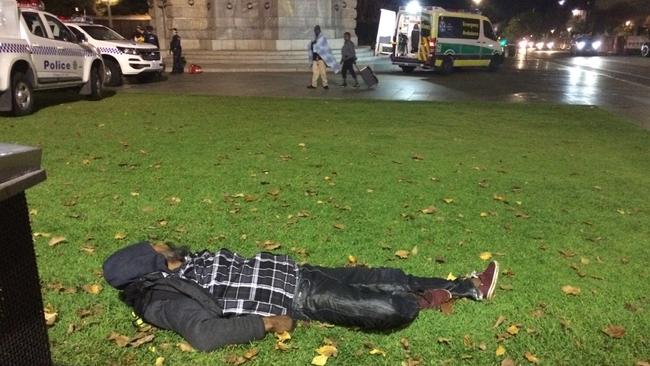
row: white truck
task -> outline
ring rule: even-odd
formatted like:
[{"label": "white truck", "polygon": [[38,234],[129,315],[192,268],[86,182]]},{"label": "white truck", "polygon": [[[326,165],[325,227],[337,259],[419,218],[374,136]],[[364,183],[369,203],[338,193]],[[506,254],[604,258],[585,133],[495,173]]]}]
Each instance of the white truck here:
[{"label": "white truck", "polygon": [[113,30],[102,25],[90,23],[87,19],[72,20],[65,23],[75,34],[78,38],[83,39],[97,48],[101,54],[105,65],[105,76],[106,84],[110,86],[117,86],[122,84],[122,76],[131,77],[161,76],[165,67],[158,47],[148,43],[141,43],[126,39]]},{"label": "white truck", "polygon": [[77,88],[81,95],[86,95],[93,99],[101,99],[103,90],[104,65],[101,56],[93,46],[79,42],[73,33],[53,15],[43,11],[42,5],[19,6],[15,0],[0,0],[0,111],[9,111],[16,115],[25,115],[31,113],[34,107],[34,91],[68,88]]}]

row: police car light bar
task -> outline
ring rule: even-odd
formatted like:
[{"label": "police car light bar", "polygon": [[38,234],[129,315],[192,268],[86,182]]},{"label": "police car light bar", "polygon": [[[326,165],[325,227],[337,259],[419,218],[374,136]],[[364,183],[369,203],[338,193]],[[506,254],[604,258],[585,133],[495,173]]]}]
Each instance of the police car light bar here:
[{"label": "police car light bar", "polygon": [[43,11],[45,10],[45,6],[43,2],[39,0],[17,0],[17,4],[19,8],[24,8],[37,9]]}]

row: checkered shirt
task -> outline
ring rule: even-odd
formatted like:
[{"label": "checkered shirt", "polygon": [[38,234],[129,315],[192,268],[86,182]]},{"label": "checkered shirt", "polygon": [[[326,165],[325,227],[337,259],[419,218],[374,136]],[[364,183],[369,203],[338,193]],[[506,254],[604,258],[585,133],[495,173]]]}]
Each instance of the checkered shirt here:
[{"label": "checkered shirt", "polygon": [[187,256],[184,264],[177,273],[179,277],[196,282],[213,296],[226,315],[235,315],[252,314],[264,316],[285,315],[290,311],[297,285],[298,265],[286,255],[276,255],[264,252],[248,259],[226,249],[222,249],[214,253],[205,251]]}]

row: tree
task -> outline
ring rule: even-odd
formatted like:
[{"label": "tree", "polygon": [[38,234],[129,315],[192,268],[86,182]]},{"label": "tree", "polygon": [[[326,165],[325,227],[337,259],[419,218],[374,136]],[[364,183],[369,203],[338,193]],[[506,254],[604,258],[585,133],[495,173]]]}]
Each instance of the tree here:
[{"label": "tree", "polygon": [[75,7],[79,8],[79,11],[83,13],[84,9],[90,14],[94,14],[94,10],[95,0],[43,0],[45,7],[47,11],[57,15],[65,16],[69,16],[75,13]]}]

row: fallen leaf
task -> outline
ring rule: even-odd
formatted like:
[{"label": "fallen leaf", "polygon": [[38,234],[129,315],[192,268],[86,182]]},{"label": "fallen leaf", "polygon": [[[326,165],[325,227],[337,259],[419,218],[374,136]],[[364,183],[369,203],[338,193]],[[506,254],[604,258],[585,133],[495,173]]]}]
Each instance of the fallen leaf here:
[{"label": "fallen leaf", "polygon": [[155,336],[153,335],[155,334],[139,333],[138,334],[129,340],[128,346],[135,348],[137,348],[144,344],[154,341],[153,340]]},{"label": "fallen leaf", "polygon": [[120,334],[116,332],[111,332],[111,334],[106,338],[110,341],[113,341],[118,347],[122,348],[127,346],[130,340],[130,338],[126,336]]},{"label": "fallen leaf", "polygon": [[414,246],[411,250],[411,255],[415,256],[416,255],[417,255],[419,251],[417,246]]},{"label": "fallen leaf", "polygon": [[509,284],[502,284],[498,287],[502,290],[509,291],[513,290],[513,286]]},{"label": "fallen leaf", "polygon": [[453,281],[457,279],[457,277],[453,275],[454,274],[450,272],[447,277],[446,279],[449,281]]},{"label": "fallen leaf", "polygon": [[430,206],[420,210],[421,213],[426,214],[433,214],[437,212],[437,208],[433,206]]},{"label": "fallen leaf", "polygon": [[504,355],[506,353],[506,349],[503,345],[499,344],[495,351],[495,355],[498,357]]},{"label": "fallen leaf", "polygon": [[306,144],[304,143],[299,143],[298,146],[302,148],[305,148],[306,146]]},{"label": "fallen leaf", "polygon": [[341,223],[336,223],[335,225],[334,223],[334,228],[341,230],[345,229],[345,225]]},{"label": "fallen leaf", "polygon": [[117,240],[121,240],[125,239],[127,235],[125,233],[121,232],[117,232],[114,236],[114,239]]},{"label": "fallen leaf", "polygon": [[484,217],[483,218],[490,216],[491,215],[487,212],[480,212],[480,217]]},{"label": "fallen leaf", "polygon": [[534,364],[538,364],[540,360],[533,354],[529,352],[525,352],[524,355],[525,358],[530,362]]},{"label": "fallen leaf", "polygon": [[247,350],[243,355],[243,357],[248,360],[250,360],[257,356],[257,355],[259,352],[259,348],[255,348],[257,347]]},{"label": "fallen leaf", "polygon": [[281,244],[270,240],[267,240],[261,244],[262,248],[267,251],[273,251],[279,249],[281,246]]},{"label": "fallen leaf", "polygon": [[290,350],[290,346],[283,342],[276,342],[275,349],[278,350],[283,351],[285,352]]},{"label": "fallen leaf", "polygon": [[395,252],[395,256],[396,256],[401,259],[406,259],[409,257],[410,253],[408,250],[399,250]]},{"label": "fallen leaf", "polygon": [[492,257],[492,253],[490,252],[481,252],[479,256],[483,261],[487,261],[491,259]]},{"label": "fallen leaf", "polygon": [[368,354],[373,355],[380,355],[384,357],[386,357],[386,352],[382,350],[377,348],[374,348],[368,352],[370,353]]},{"label": "fallen leaf", "polygon": [[48,306],[43,309],[45,321],[48,327],[53,326],[56,322],[58,318],[58,314],[54,309],[49,306]]},{"label": "fallen leaf", "polygon": [[438,343],[441,344],[449,344],[451,343],[451,339],[449,338],[439,337],[437,340]]},{"label": "fallen leaf", "polygon": [[157,357],[155,362],[155,366],[163,366],[165,361],[165,357]]},{"label": "fallen leaf", "polygon": [[635,364],[635,366],[650,366],[650,361],[637,361]]},{"label": "fallen leaf", "polygon": [[349,265],[353,265],[353,266],[357,264],[358,260],[356,256],[350,255],[349,255],[347,259]]},{"label": "fallen leaf", "polygon": [[51,237],[51,233],[43,232],[34,232],[33,235],[34,238],[40,237],[44,237],[46,238]]},{"label": "fallen leaf", "polygon": [[506,317],[502,315],[500,315],[495,322],[493,326],[493,329],[495,329],[501,325],[506,319]]},{"label": "fallen leaf", "polygon": [[338,351],[336,347],[335,346],[326,344],[315,350],[320,355],[328,357],[332,357],[337,355]]},{"label": "fallen leaf", "polygon": [[312,360],[311,365],[318,366],[325,366],[329,357],[322,355],[316,355]]},{"label": "fallen leaf", "polygon": [[624,327],[619,325],[609,325],[602,329],[604,333],[613,338],[619,339],[624,337],[624,336],[626,332]]},{"label": "fallen leaf", "polygon": [[409,342],[407,338],[401,338],[400,341],[400,343],[405,351],[408,351],[409,349]]},{"label": "fallen leaf", "polygon": [[452,314],[453,312],[453,302],[449,301],[441,304],[440,305],[440,310],[443,314],[448,315]]},{"label": "fallen leaf", "polygon": [[424,160],[424,157],[420,155],[416,154],[415,153],[412,157],[413,160],[420,161]]},{"label": "fallen leaf", "polygon": [[96,248],[93,245],[89,244],[85,244],[79,249],[82,251],[88,254],[92,254],[94,253]]},{"label": "fallen leaf", "polygon": [[519,328],[518,326],[513,324],[514,325],[510,325],[506,330],[509,334],[513,335],[517,335],[518,334],[520,329]]},{"label": "fallen leaf", "polygon": [[83,285],[82,287],[87,293],[95,295],[99,294],[102,290],[102,286],[98,284],[91,284],[89,285]]},{"label": "fallen leaf", "polygon": [[569,258],[575,256],[576,254],[570,250],[566,249],[562,249],[564,250],[559,250],[559,253],[565,258]]},{"label": "fallen leaf", "polygon": [[275,336],[279,342],[284,342],[291,339],[291,335],[289,332],[285,331],[286,332],[278,333],[274,333]]},{"label": "fallen leaf", "polygon": [[48,246],[52,247],[67,241],[67,240],[65,237],[61,236],[53,236],[48,242]]},{"label": "fallen leaf", "polygon": [[444,198],[443,201],[444,203],[449,204],[453,203],[454,201],[454,199],[452,198]]},{"label": "fallen leaf", "polygon": [[175,205],[180,203],[181,201],[182,200],[178,197],[171,197],[169,200],[171,204]]},{"label": "fallen leaf", "polygon": [[562,287],[562,291],[566,294],[568,295],[572,295],[576,296],[580,294],[582,289],[568,285],[566,285]]},{"label": "fallen leaf", "polygon": [[501,362],[500,366],[516,366],[515,362],[511,359],[510,358],[506,358]]},{"label": "fallen leaf", "polygon": [[183,352],[195,352],[194,347],[192,347],[189,343],[185,342],[179,342],[181,343],[176,343],[176,347]]}]

